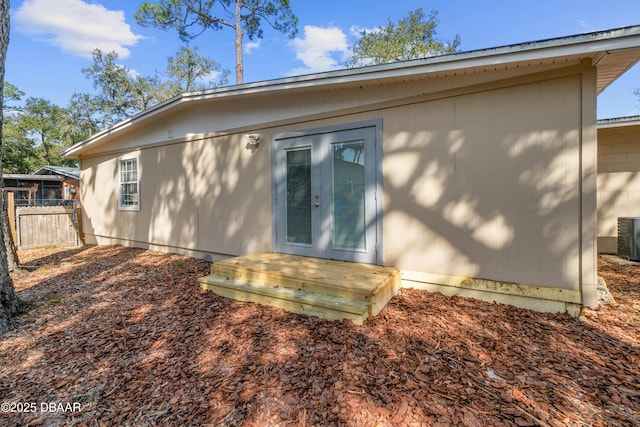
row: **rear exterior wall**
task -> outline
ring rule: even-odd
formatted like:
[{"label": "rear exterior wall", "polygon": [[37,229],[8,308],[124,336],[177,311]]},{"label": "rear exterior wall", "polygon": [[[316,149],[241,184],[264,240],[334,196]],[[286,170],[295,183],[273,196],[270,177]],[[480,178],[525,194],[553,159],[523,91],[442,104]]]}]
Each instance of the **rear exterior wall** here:
[{"label": "rear exterior wall", "polygon": [[[516,80],[451,89],[366,105],[338,107],[294,117],[296,102],[309,104],[309,96],[288,97],[286,112],[269,120],[187,137],[135,146],[124,141],[114,143],[110,152],[97,152],[81,159],[84,233],[86,243],[116,243],[186,253],[213,259],[273,249],[272,230],[270,136],[279,133],[382,118],[383,232],[383,263],[401,268],[405,285],[474,295],[477,290],[535,299],[544,311],[545,300],[559,303],[552,311],[563,311],[564,304],[588,304],[595,293],[595,72],[583,66]],[[117,210],[117,158],[122,155],[139,155],[141,170],[141,208],[139,212]],[[260,132],[263,142],[256,152],[247,151],[245,133]]]}]

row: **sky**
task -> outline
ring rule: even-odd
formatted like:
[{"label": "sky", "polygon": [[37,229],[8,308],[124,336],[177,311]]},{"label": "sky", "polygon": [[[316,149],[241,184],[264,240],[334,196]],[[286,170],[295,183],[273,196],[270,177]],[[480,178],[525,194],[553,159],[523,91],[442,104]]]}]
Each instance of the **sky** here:
[{"label": "sky", "polygon": [[[511,0],[505,1],[445,0],[431,1],[409,0],[384,1],[368,0],[290,0],[291,7],[298,20],[298,34],[292,39],[266,26],[263,39],[251,41],[245,38],[244,48],[245,82],[253,82],[344,68],[350,46],[356,41],[360,31],[386,25],[391,21],[396,22],[418,8],[438,11],[437,38],[451,41],[458,35],[461,41],[459,50],[466,51],[567,36],[640,24],[640,0],[541,0],[533,1]],[[81,70],[92,65],[92,51],[97,48],[118,53],[119,62],[135,73],[150,75],[166,68],[167,60],[183,46],[175,30],[166,31],[138,26],[133,16],[141,0],[11,0],[11,32],[4,79],[30,96],[47,99],[60,106],[66,106],[74,92],[94,93],[92,82],[84,77]],[[634,94],[634,89],[640,89],[640,65],[636,65],[598,96],[598,118],[611,118],[640,114],[640,96]],[[231,72],[230,83],[235,83],[233,33],[226,29],[218,32],[207,31],[189,43],[191,48],[197,47],[200,55],[209,57]]]}]

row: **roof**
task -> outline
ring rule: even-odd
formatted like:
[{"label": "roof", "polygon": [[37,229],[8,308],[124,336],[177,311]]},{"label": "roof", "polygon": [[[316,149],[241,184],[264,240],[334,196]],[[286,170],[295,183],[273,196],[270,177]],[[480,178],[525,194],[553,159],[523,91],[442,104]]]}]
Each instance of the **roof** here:
[{"label": "roof", "polygon": [[57,175],[47,175],[25,174],[3,174],[2,176],[4,180],[11,179],[15,179],[25,181],[62,181],[65,179],[61,176]]},{"label": "roof", "polygon": [[45,165],[40,167],[32,174],[3,174],[3,179],[13,179],[39,181],[63,181],[66,179],[79,179],[80,173],[79,168],[78,168]]},{"label": "roof", "polygon": [[34,173],[34,175],[60,175],[67,178],[72,179],[80,179],[80,172],[79,168],[66,167],[58,166],[54,166],[44,165],[37,169]]},{"label": "roof", "polygon": [[141,112],[67,149],[62,155],[69,158],[78,158],[85,147],[103,143],[138,123],[187,106],[198,101],[227,99],[231,97],[241,97],[306,91],[311,92],[380,85],[386,83],[399,83],[481,72],[563,64],[567,66],[589,60],[597,69],[597,94],[601,92],[640,59],[640,26],[628,27],[524,43],[438,56],[409,61],[320,73],[231,86],[196,92],[184,93]]},{"label": "roof", "polygon": [[630,116],[615,118],[601,119],[597,121],[597,125],[599,129],[611,128],[629,126],[633,126],[640,125],[640,115],[636,115],[634,116]]}]

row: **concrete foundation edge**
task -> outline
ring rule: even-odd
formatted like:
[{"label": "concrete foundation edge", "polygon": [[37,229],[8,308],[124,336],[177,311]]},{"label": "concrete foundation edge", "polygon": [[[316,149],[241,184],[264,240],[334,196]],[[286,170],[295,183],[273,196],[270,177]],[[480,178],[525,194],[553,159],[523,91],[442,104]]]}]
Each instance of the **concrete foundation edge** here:
[{"label": "concrete foundation edge", "polygon": [[156,251],[163,252],[173,253],[214,262],[223,260],[235,256],[235,255],[224,254],[202,251],[179,247],[166,245],[162,245],[139,241],[86,234],[85,232],[85,244],[90,245],[120,245],[126,247],[132,247]]},{"label": "concrete foundation edge", "polygon": [[[430,292],[438,292],[450,296],[460,296],[524,308],[539,312],[562,313],[566,312],[575,317],[579,316],[582,308],[580,292],[565,289],[526,285],[460,276],[449,276],[402,270],[401,275],[401,287],[418,289]],[[94,235],[85,235],[85,244],[107,245],[112,244],[180,254],[214,262],[229,258],[234,255],[213,253],[172,246],[159,245],[145,242]]]},{"label": "concrete foundation edge", "polygon": [[439,292],[448,296],[459,296],[502,304],[506,304],[539,312],[560,313],[567,313],[575,317],[579,316],[583,307],[582,306],[579,292],[570,290],[502,282],[485,279],[453,276],[433,275],[422,273],[402,271],[402,287],[422,290],[430,292]]}]

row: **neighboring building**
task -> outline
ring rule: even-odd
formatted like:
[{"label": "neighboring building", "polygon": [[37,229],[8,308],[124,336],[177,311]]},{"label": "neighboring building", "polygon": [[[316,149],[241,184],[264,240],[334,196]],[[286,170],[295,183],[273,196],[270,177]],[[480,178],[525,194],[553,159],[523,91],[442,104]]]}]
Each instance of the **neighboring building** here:
[{"label": "neighboring building", "polygon": [[61,200],[74,200],[79,197],[78,193],[80,172],[79,168],[73,168],[54,166],[41,166],[32,174],[3,174],[4,186],[5,191],[14,192],[14,199],[18,205],[23,204],[42,203],[42,201],[54,203]]},{"label": "neighboring building", "polygon": [[80,160],[84,234],[86,243],[113,243],[185,253],[213,260],[262,250],[396,266],[401,269],[403,285],[502,302],[547,311],[577,311],[596,302],[597,257],[596,242],[596,167],[597,159],[596,96],[640,59],[640,26],[371,67],[329,72],[183,94],[118,124],[65,151],[66,157]]},{"label": "neighboring building", "polygon": [[50,166],[42,166],[33,173],[37,175],[58,176],[63,177],[61,195],[62,195],[61,199],[66,200],[79,200],[79,196],[78,192],[79,186],[80,172],[79,168],[74,167]]},{"label": "neighboring building", "polygon": [[617,253],[617,223],[619,217],[640,217],[640,116],[615,118],[598,121],[598,251],[602,253]]}]

